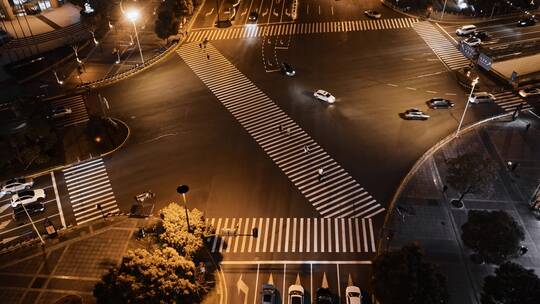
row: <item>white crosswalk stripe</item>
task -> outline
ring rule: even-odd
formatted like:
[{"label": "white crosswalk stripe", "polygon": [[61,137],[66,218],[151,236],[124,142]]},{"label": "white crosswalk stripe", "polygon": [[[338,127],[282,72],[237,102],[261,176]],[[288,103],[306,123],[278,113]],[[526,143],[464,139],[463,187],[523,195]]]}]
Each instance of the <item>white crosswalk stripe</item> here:
[{"label": "white crosswalk stripe", "polygon": [[492,94],[496,97],[495,103],[501,107],[505,112],[514,112],[522,103],[521,109],[524,110],[532,108],[532,106],[528,104],[525,100],[511,91],[496,93]]},{"label": "white crosswalk stripe", "polygon": [[[77,224],[82,224],[102,217],[102,211],[104,214],[118,212],[119,210],[108,177],[107,171],[102,159],[98,158],[93,160],[77,164],[66,169],[62,170],[65,180],[70,200]],[[97,204],[101,205],[101,211],[97,209]]]},{"label": "white crosswalk stripe", "polygon": [[249,25],[236,27],[232,27],[225,29],[211,29],[193,30],[187,39],[187,42],[202,41],[206,38],[210,40],[216,40],[233,39],[285,35],[326,33],[331,32],[345,32],[366,31],[410,28],[414,23],[418,22],[418,19],[412,18],[392,18],[394,19],[374,20],[333,21],[329,22],[305,23],[288,23],[265,25]]},{"label": "white crosswalk stripe", "polygon": [[[338,163],[264,93],[248,79],[213,46],[209,44],[206,50],[200,50],[197,43],[190,43],[182,46],[178,51],[180,56],[218,99],[232,114],[321,215],[325,217],[355,217],[368,218],[384,211],[383,207],[342,168]],[[318,169],[323,169],[323,175],[319,178]],[[303,151],[308,146],[309,152]]]},{"label": "white crosswalk stripe", "polygon": [[470,61],[458,50],[456,46],[452,43],[428,21],[414,23],[413,28],[440,59],[450,70],[456,70],[470,65]]},{"label": "white crosswalk stripe", "polygon": [[74,96],[66,97],[50,101],[53,108],[59,107],[63,106],[71,109],[72,113],[66,115],[62,117],[55,118],[55,124],[58,126],[70,126],[85,122],[89,120],[89,118],[85,102],[85,99],[83,95],[76,95]]},{"label": "white crosswalk stripe", "polygon": [[[347,218],[213,218],[206,219],[216,230],[216,236],[210,237],[206,241],[212,252],[239,253],[249,252],[270,253],[320,253],[328,252],[339,253],[376,253],[376,245],[372,219]],[[253,227],[258,229],[258,237],[254,239],[251,235]],[[246,248],[245,244],[249,239],[250,245]],[[251,244],[252,241],[256,242],[252,248]]]}]

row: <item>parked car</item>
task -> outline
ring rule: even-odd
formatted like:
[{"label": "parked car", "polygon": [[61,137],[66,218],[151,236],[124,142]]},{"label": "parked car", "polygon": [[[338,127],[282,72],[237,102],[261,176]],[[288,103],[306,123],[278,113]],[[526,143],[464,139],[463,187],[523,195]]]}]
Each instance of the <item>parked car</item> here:
[{"label": "parked car", "polygon": [[258,13],[256,11],[252,11],[248,16],[248,21],[252,22],[256,22],[258,18]]},{"label": "parked car", "polygon": [[295,71],[288,63],[284,62],[281,65],[281,70],[285,75],[289,76],[293,76],[295,75]]},{"label": "parked car", "polygon": [[465,36],[473,34],[476,30],[478,28],[474,25],[465,25],[456,30],[456,35],[461,36]]},{"label": "parked car", "polygon": [[486,92],[475,92],[470,96],[469,101],[470,103],[474,103],[476,104],[484,102],[491,102],[496,100],[495,96],[490,93]]},{"label": "parked car", "polygon": [[346,304],[361,304],[362,300],[362,297],[360,288],[356,286],[347,286],[345,293],[346,297]]},{"label": "parked car", "polygon": [[412,108],[407,110],[406,110],[403,115],[404,115],[404,118],[408,120],[427,120],[430,116],[426,114],[420,110],[416,108]]},{"label": "parked car", "polygon": [[540,95],[540,88],[526,88],[519,91],[519,95],[523,97],[527,97],[536,95]]},{"label": "parked car", "polygon": [[470,37],[463,40],[462,39],[462,43],[464,43],[472,47],[474,47],[478,46],[482,43],[481,39],[480,39],[476,37]]},{"label": "parked car", "polygon": [[525,17],[519,20],[518,22],[518,26],[521,27],[532,26],[536,24],[537,22],[537,21],[534,15],[526,17]]},{"label": "parked car", "polygon": [[275,304],[276,292],[274,285],[270,284],[263,284],[262,287],[262,297],[261,295],[262,304]]},{"label": "parked car", "polygon": [[451,101],[450,100],[438,97],[437,97],[429,100],[427,103],[429,107],[434,109],[445,108],[449,108],[454,107],[454,103]]},{"label": "parked car", "polygon": [[42,212],[45,210],[45,204],[42,202],[34,202],[32,203],[24,204],[24,208],[22,204],[19,204],[11,208],[13,209],[12,218],[16,221],[27,217],[26,212],[30,215],[37,213]]},{"label": "parked car", "polygon": [[304,288],[300,285],[299,285],[294,284],[289,286],[288,293],[289,300],[288,303],[291,304],[304,304]]},{"label": "parked car", "polygon": [[58,118],[71,114],[72,112],[71,108],[64,106],[59,106],[52,109],[49,117],[52,118]]},{"label": "parked car", "polygon": [[36,202],[40,202],[45,199],[45,193],[43,189],[36,189],[34,190],[26,190],[20,191],[15,194],[11,197],[11,206],[14,208],[21,204],[25,204],[24,205]]},{"label": "parked car", "polygon": [[368,17],[374,19],[380,19],[382,16],[383,15],[379,12],[372,10],[367,10],[363,13]]},{"label": "parked car", "polygon": [[335,101],[335,97],[327,91],[319,89],[320,90],[315,91],[314,94],[313,94],[315,98],[329,103],[334,103]]},{"label": "parked car", "polygon": [[332,304],[334,303],[333,298],[333,296],[329,288],[325,288],[321,287],[317,289],[316,294],[316,304]]},{"label": "parked car", "polygon": [[15,178],[10,180],[9,180],[2,183],[0,190],[0,194],[12,194],[25,189],[29,189],[33,186],[34,182],[32,178]]},{"label": "parked car", "polygon": [[474,37],[481,39],[482,41],[487,40],[489,40],[491,38],[489,34],[487,32],[483,31],[474,31],[472,35]]}]

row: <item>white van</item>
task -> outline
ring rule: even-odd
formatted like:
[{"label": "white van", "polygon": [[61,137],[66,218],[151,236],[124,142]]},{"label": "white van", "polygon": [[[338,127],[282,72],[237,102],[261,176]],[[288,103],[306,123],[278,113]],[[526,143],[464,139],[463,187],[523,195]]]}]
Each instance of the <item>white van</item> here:
[{"label": "white van", "polygon": [[476,28],[476,26],[474,25],[465,25],[460,28],[456,30],[456,35],[460,36],[464,36],[473,34],[475,32]]},{"label": "white van", "polygon": [[488,102],[492,102],[496,100],[495,96],[490,93],[484,92],[476,92],[472,94],[471,95],[468,102],[477,104],[478,103]]}]

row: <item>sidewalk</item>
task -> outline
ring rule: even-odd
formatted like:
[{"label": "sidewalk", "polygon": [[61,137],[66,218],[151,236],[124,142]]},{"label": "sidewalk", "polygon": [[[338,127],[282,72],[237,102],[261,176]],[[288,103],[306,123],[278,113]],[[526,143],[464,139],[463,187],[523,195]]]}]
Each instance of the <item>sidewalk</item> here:
[{"label": "sidewalk", "polygon": [[[469,257],[471,253],[461,242],[461,225],[465,223],[468,210],[477,209],[504,210],[513,216],[524,228],[526,237],[523,244],[529,248],[528,254],[514,261],[540,274],[540,236],[540,221],[535,218],[529,207],[528,202],[540,179],[540,120],[530,114],[522,113],[514,123],[507,117],[484,124],[462,135],[440,149],[425,161],[401,194],[396,205],[409,210],[402,218],[395,210],[390,217],[384,232],[385,237],[391,235],[390,240],[382,248],[395,249],[416,240],[426,251],[428,258],[439,265],[447,277],[451,298],[450,302],[455,304],[478,303],[483,282],[483,278],[494,270],[493,265],[479,265],[472,263]],[[458,154],[473,151],[487,155],[498,163],[498,175],[488,193],[466,195],[464,202],[465,207],[461,209],[452,208],[449,200],[458,198],[458,194],[450,188],[446,193],[442,191],[447,170],[446,161]],[[514,172],[510,172],[505,165],[507,161],[518,162],[519,166]],[[526,123],[532,124],[526,131]]]}]

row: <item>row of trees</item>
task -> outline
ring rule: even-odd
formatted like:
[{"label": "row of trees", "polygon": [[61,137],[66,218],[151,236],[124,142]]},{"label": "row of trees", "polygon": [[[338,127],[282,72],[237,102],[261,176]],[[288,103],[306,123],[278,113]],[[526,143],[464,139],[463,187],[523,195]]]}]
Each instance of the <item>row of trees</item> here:
[{"label": "row of trees", "polygon": [[[441,304],[448,303],[449,295],[445,277],[435,265],[426,261],[422,249],[416,244],[410,244],[397,251],[386,252],[378,256],[373,262],[373,270],[371,282],[375,296],[381,304]],[[493,274],[485,277],[481,297],[481,304],[537,304],[540,297],[540,278],[531,270],[526,269],[517,263],[505,262],[497,268]]]},{"label": "row of trees", "polygon": [[159,6],[157,12],[157,18],[155,22],[154,30],[157,36],[162,39],[167,39],[171,36],[177,35],[182,19],[192,15],[194,10],[194,7],[199,4],[197,0],[164,0]]},{"label": "row of trees", "polygon": [[194,209],[188,212],[189,220],[189,228],[187,224],[185,210],[179,204],[173,203],[161,210],[161,221],[156,225],[154,230],[156,243],[149,249],[141,249],[131,250],[124,256],[120,266],[110,269],[95,286],[94,295],[98,303],[199,303],[201,299],[208,290],[208,286],[204,279],[210,275],[197,265],[204,261],[202,252],[204,245],[203,238],[214,233],[214,228],[206,222],[201,211]]}]

